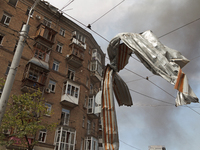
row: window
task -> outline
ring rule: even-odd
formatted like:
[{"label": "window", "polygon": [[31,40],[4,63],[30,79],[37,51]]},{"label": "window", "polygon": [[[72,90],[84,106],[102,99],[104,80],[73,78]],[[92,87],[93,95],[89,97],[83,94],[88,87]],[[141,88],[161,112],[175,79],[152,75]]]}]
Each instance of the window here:
[{"label": "window", "polygon": [[86,38],[81,34],[76,31],[75,30],[72,34],[72,36],[78,40],[83,43],[85,43]]},{"label": "window", "polygon": [[13,6],[16,6],[18,0],[9,0],[9,2],[7,2]]},{"label": "window", "polygon": [[48,88],[49,88],[51,92],[55,92],[55,90],[56,82],[51,80],[49,82]]},{"label": "window", "polygon": [[84,138],[81,138],[81,146],[80,150],[84,150],[84,146],[83,148],[84,144]]},{"label": "window", "polygon": [[87,137],[85,140],[85,150],[98,150],[98,140],[96,138],[92,137]]},{"label": "window", "polygon": [[85,125],[84,126],[85,122],[85,116],[83,116],[82,125],[83,128]]},{"label": "window", "polygon": [[86,108],[87,106],[87,101],[88,97],[86,95],[85,97],[84,103],[83,107]]},{"label": "window", "polygon": [[0,33],[0,45],[2,45],[3,40],[4,36]]},{"label": "window", "polygon": [[59,127],[56,132],[55,145],[55,150],[74,150],[75,148],[75,143],[76,131],[74,129],[70,129],[65,127]]},{"label": "window", "polygon": [[60,124],[63,125],[69,125],[70,111],[66,109],[62,108],[61,119],[61,120]]},{"label": "window", "polygon": [[88,113],[94,113],[94,102],[93,97],[92,97],[88,99]]},{"label": "window", "polygon": [[62,43],[58,43],[56,49],[57,52],[62,53],[63,44]]},{"label": "window", "polygon": [[51,113],[51,111],[52,105],[48,103],[45,103],[45,105],[47,109],[47,114],[45,115],[50,115]]},{"label": "window", "polygon": [[37,82],[39,77],[38,76],[38,71],[34,70],[30,70],[29,73],[28,78],[32,80]]},{"label": "window", "polygon": [[[26,15],[29,15],[30,9],[30,7],[28,7],[26,13]],[[33,17],[34,10],[32,10],[31,14],[30,12],[30,17]]]},{"label": "window", "polygon": [[60,70],[59,69],[59,62],[54,60],[52,69],[56,71]]},{"label": "window", "polygon": [[68,81],[69,82],[65,82],[64,85],[64,94],[67,94],[78,99],[79,95],[79,89],[80,87],[71,83]]},{"label": "window", "polygon": [[62,36],[65,36],[65,30],[62,28],[60,28],[60,32],[58,33]]},{"label": "window", "polygon": [[95,132],[95,126],[96,126],[95,122],[93,122],[93,132]]},{"label": "window", "polygon": [[10,69],[11,63],[12,62],[9,62],[6,70],[5,75],[8,75]]},{"label": "window", "polygon": [[18,43],[18,41],[16,41],[13,52],[15,53]]},{"label": "window", "polygon": [[90,134],[91,125],[91,121],[89,119],[87,122],[87,134]]},{"label": "window", "polygon": [[70,69],[68,69],[68,71],[67,78],[71,80],[75,80],[75,71],[74,71]]},{"label": "window", "polygon": [[46,139],[46,135],[47,133],[46,129],[42,129],[44,130],[40,130],[39,134],[39,138],[38,141],[41,142],[45,143]]},{"label": "window", "polygon": [[100,64],[101,62],[101,54],[96,50],[98,49],[94,49],[92,52],[92,60],[98,60],[99,62]]},{"label": "window", "polygon": [[11,18],[11,16],[5,13],[4,13],[2,17],[1,22],[2,23],[6,25],[9,25]]},{"label": "window", "polygon": [[48,20],[50,19],[44,18],[43,20],[43,24],[48,27],[52,27],[51,26],[52,21]]}]

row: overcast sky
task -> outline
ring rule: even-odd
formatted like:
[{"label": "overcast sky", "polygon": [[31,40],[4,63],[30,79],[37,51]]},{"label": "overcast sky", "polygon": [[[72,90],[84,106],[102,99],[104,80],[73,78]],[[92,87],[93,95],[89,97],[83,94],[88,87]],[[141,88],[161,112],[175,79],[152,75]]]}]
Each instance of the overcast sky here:
[{"label": "overcast sky", "polygon": [[[105,53],[108,43],[105,39],[109,41],[117,34],[123,32],[140,33],[150,29],[157,37],[164,36],[158,39],[165,45],[179,51],[187,58],[191,61],[183,69],[184,73],[188,76],[189,82],[196,95],[200,98],[200,49],[199,51],[200,43],[200,0],[123,0],[125,1],[119,0],[74,0],[71,4],[64,9],[67,14],[86,25],[91,24],[91,28],[106,39],[101,38],[93,32],[87,29],[94,37]],[[167,150],[200,150],[200,104],[193,104],[187,105],[191,108],[184,106],[175,107],[174,97],[176,97],[176,91],[171,84],[167,82],[159,76],[155,76],[140,63],[131,58],[130,57],[129,64],[125,67],[144,77],[148,76],[150,80],[159,86],[170,94],[168,94],[149,82],[134,74],[125,70],[120,71],[120,75],[128,85],[130,89],[158,99],[157,101],[137,93],[131,91],[132,98],[134,105],[131,107],[117,107],[116,109],[118,122],[120,145],[120,150],[147,150],[149,145],[164,145]],[[70,1],[66,0],[47,0],[53,5],[60,9]],[[122,2],[122,3],[117,7],[96,22],[96,20],[119,3]],[[166,35],[165,34],[185,25],[186,26]],[[74,20],[72,20],[80,26],[82,25]],[[158,100],[165,101],[172,104],[165,103]],[[110,63],[109,62],[106,58],[106,63]]]}]

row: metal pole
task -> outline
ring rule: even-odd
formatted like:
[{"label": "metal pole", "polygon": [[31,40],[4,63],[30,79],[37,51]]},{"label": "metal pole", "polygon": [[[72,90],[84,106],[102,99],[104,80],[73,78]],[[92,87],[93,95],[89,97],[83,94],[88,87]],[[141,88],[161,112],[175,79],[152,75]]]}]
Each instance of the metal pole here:
[{"label": "metal pole", "polygon": [[23,25],[22,29],[20,33],[19,41],[14,55],[9,72],[7,76],[7,77],[3,90],[0,101],[0,126],[2,121],[6,108],[7,104],[11,91],[15,78],[16,73],[18,68],[22,53],[25,43],[26,40],[28,35],[29,29],[30,28],[28,24],[29,22],[31,12],[40,0],[36,0],[32,7],[31,7],[26,25]]}]

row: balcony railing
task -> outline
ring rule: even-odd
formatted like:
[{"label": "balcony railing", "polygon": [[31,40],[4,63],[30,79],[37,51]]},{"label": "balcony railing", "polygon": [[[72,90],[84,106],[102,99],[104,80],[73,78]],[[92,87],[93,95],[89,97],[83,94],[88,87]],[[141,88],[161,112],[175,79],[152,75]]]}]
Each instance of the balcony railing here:
[{"label": "balcony railing", "polygon": [[22,85],[21,90],[24,92],[33,92],[39,89],[41,90],[39,91],[43,91],[45,85],[41,83],[34,81],[28,78],[27,78],[23,80],[22,81]]},{"label": "balcony railing", "polygon": [[87,129],[87,131],[86,136],[90,136],[97,137],[98,136],[98,132],[93,129]]},{"label": "balcony railing", "polygon": [[38,40],[44,43],[45,41],[45,44],[49,46],[49,47],[53,45],[55,41],[55,36],[57,33],[56,31],[49,27],[44,25],[45,24],[40,24],[38,27],[37,31],[36,32],[36,40]]},{"label": "balcony railing", "polygon": [[76,106],[78,106],[78,98],[76,98],[72,96],[67,94],[63,94],[61,97],[61,102],[59,102],[63,105],[68,106],[72,108]]}]

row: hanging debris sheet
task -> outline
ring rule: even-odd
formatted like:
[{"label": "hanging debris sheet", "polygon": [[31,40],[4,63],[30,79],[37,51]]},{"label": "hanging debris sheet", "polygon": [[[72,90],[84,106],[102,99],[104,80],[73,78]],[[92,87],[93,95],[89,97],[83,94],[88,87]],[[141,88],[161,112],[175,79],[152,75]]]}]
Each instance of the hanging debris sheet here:
[{"label": "hanging debris sheet", "polygon": [[110,65],[107,65],[105,73],[103,82],[102,103],[102,115],[103,137],[103,145],[105,150],[119,150],[119,145],[117,123],[115,110],[114,103],[113,93],[115,93],[115,96],[120,107],[121,105],[132,106],[132,100],[128,88],[126,84],[120,77],[117,72],[123,69],[128,63],[129,58],[133,52],[137,56],[147,69],[148,69],[154,74],[160,76],[172,84],[176,86],[173,87],[178,90],[177,97],[175,101],[176,106],[188,104],[199,101],[189,85],[186,75],[180,70],[190,61],[181,54],[181,53],[175,50],[169,48],[161,43],[151,31],[147,31],[140,34],[132,33],[121,33],[119,34],[111,40],[107,49],[110,61]]}]

